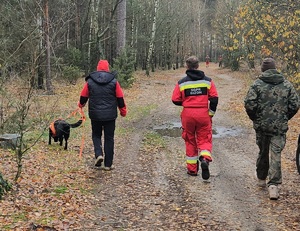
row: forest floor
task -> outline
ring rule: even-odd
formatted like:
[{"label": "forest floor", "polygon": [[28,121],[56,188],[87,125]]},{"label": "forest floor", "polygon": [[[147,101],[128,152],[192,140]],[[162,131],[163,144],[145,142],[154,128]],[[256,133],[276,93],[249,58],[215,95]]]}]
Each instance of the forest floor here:
[{"label": "forest floor", "polygon": [[[207,181],[202,180],[201,175],[194,177],[187,175],[185,161],[185,146],[180,134],[180,114],[181,108],[172,104],[171,97],[173,89],[177,81],[184,76],[185,69],[154,72],[149,78],[142,72],[136,72],[136,82],[132,88],[124,90],[128,113],[126,117],[118,117],[115,142],[114,170],[107,172],[94,167],[94,158],[89,120],[81,129],[75,129],[71,131],[69,150],[64,152],[58,145],[47,146],[47,137],[25,160],[23,177],[11,194],[7,195],[0,205],[0,230],[119,230],[178,230],[263,231],[300,230],[300,189],[299,185],[300,177],[296,169],[295,160],[296,143],[299,132],[299,112],[290,122],[287,143],[282,155],[283,183],[281,187],[279,201],[269,200],[267,188],[258,188],[255,175],[255,164],[258,151],[255,141],[255,133],[243,107],[243,101],[249,85],[255,76],[254,72],[232,72],[226,69],[218,68],[217,64],[212,63],[207,69],[202,63],[200,67],[215,82],[219,95],[219,104],[213,122],[213,161],[210,165],[211,178]],[[69,105],[75,105],[84,80],[69,89]],[[82,158],[77,158],[82,133],[86,134]],[[0,171],[9,172],[9,165]]]}]

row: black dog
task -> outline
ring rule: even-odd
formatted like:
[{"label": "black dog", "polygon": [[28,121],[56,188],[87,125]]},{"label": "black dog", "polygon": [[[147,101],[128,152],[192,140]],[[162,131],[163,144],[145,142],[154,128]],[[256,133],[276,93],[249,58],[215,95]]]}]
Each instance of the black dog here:
[{"label": "black dog", "polygon": [[55,139],[54,140],[54,142],[58,142],[59,141],[61,147],[64,139],[65,141],[65,145],[64,150],[67,150],[69,135],[70,137],[70,128],[75,128],[81,125],[83,120],[82,118],[73,124],[70,124],[64,120],[60,119],[57,120],[52,123],[51,124],[49,128],[49,143],[47,144],[51,145],[51,138]]}]

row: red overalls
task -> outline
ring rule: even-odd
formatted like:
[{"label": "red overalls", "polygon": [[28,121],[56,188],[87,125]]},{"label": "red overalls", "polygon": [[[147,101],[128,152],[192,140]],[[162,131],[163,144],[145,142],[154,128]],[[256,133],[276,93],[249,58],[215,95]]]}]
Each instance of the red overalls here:
[{"label": "red overalls", "polygon": [[205,158],[208,162],[212,161],[211,152],[212,154],[212,118],[216,110],[218,102],[218,94],[215,86],[211,78],[205,76],[204,72],[197,70],[187,70],[186,72],[187,76],[180,80],[176,85],[173,92],[172,99],[173,103],[184,107],[181,114],[181,121],[183,130],[182,133],[182,137],[185,141],[186,149],[186,160],[187,168],[189,172],[197,173],[199,169],[199,159]]}]

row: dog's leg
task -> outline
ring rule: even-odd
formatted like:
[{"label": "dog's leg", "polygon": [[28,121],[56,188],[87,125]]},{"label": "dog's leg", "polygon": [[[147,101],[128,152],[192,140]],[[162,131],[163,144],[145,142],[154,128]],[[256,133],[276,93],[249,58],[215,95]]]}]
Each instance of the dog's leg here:
[{"label": "dog's leg", "polygon": [[51,145],[52,133],[51,129],[49,129],[49,138],[48,145]]},{"label": "dog's leg", "polygon": [[64,134],[65,144],[65,148],[63,149],[67,150],[68,142],[69,137],[69,133],[65,133],[67,134]]},{"label": "dog's leg", "polygon": [[67,150],[68,142],[69,141],[65,140],[65,145],[64,150]]},{"label": "dog's leg", "polygon": [[63,137],[59,137],[59,143],[61,147],[63,143]]}]

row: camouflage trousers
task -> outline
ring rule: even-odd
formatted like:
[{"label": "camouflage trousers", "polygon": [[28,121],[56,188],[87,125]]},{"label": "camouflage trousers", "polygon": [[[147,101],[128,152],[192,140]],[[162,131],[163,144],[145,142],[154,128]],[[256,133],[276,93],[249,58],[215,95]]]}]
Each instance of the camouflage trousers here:
[{"label": "camouflage trousers", "polygon": [[286,142],[286,134],[274,135],[267,135],[260,132],[256,132],[256,143],[259,148],[259,152],[256,164],[256,168],[257,178],[262,180],[267,179],[267,185],[276,185],[282,183],[281,160],[281,153],[285,146]]}]

